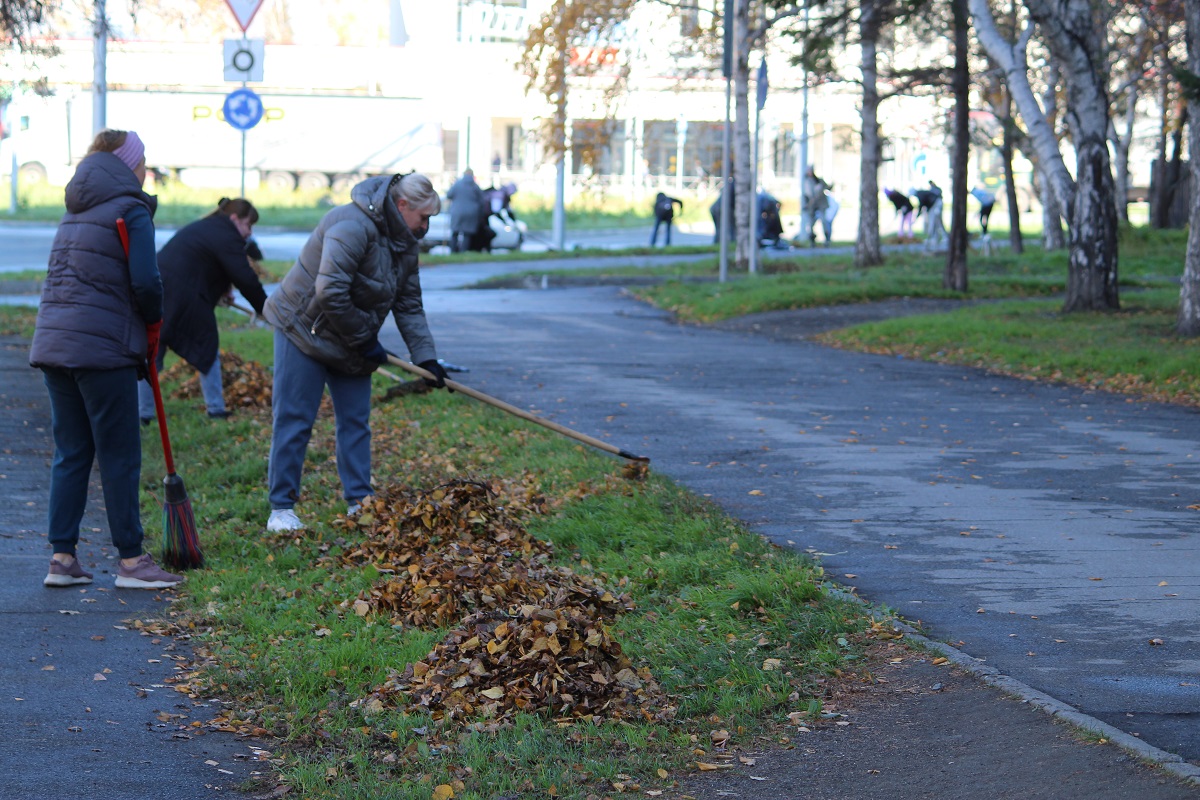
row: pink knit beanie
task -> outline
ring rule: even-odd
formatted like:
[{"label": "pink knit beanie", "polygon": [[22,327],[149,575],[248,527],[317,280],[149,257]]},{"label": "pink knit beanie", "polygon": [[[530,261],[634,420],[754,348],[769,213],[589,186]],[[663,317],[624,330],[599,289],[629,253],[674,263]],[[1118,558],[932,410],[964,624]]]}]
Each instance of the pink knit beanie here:
[{"label": "pink knit beanie", "polygon": [[119,147],[112,152],[116,156],[132,170],[136,169],[142,161],[145,149],[144,145],[136,132],[128,130],[125,142]]}]

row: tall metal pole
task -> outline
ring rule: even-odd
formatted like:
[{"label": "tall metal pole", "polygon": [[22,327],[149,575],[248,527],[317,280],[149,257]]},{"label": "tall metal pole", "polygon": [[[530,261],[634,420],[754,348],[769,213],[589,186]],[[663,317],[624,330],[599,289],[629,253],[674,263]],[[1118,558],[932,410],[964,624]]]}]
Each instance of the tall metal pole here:
[{"label": "tall metal pole", "polygon": [[[808,220],[809,212],[807,207],[805,187],[808,164],[809,122],[809,73],[807,63],[807,51],[804,56],[802,99],[802,114],[799,157],[799,167],[800,211],[801,215],[800,228],[800,237],[807,240],[815,221]],[[809,9],[807,1],[804,8],[804,27],[806,42],[809,29]]]},{"label": "tall metal pole", "polygon": [[677,140],[676,145],[675,193],[681,193],[683,188],[683,173],[684,155],[686,135],[688,124],[686,119],[682,113],[677,117],[676,128],[676,136]]},{"label": "tall metal pole", "polygon": [[733,201],[733,188],[730,181],[731,111],[732,76],[737,62],[737,47],[733,27],[738,0],[727,0],[723,22],[725,50],[724,58],[726,85],[725,90],[725,117],[722,141],[722,187],[720,199],[719,244],[719,282],[726,282],[728,275],[728,247]]},{"label": "tall metal pole", "polygon": [[106,67],[106,57],[108,33],[106,13],[106,0],[94,0],[94,69],[92,93],[93,109],[93,136],[106,128],[106,98],[107,90]]},{"label": "tall metal pole", "polygon": [[757,271],[759,256],[759,248],[761,241],[758,232],[758,224],[761,213],[758,200],[758,175],[759,143],[761,124],[761,105],[756,103],[755,120],[752,148],[749,217],[751,244],[749,252],[748,272],[754,275]]},{"label": "tall metal pole", "polygon": [[561,80],[560,91],[556,113],[556,120],[560,132],[559,151],[556,164],[555,201],[552,216],[552,238],[557,249],[561,251],[565,249],[565,186],[567,137],[566,130],[566,97],[567,55],[565,47],[560,55]]}]

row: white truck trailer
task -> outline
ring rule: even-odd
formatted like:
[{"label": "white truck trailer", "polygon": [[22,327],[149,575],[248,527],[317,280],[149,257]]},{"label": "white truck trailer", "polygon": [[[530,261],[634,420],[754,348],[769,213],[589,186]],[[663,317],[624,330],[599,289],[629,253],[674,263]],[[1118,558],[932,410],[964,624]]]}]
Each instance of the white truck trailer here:
[{"label": "white truck trailer", "polygon": [[[262,121],[245,132],[246,186],[264,185],[275,190],[339,188],[369,175],[411,171],[442,173],[444,166],[442,129],[418,99],[371,96],[292,94],[262,94]],[[147,166],[160,178],[197,186],[238,186],[242,164],[243,134],[223,119],[224,94],[214,92],[109,90],[106,117],[109,128],[137,130],[146,145]],[[92,95],[61,92],[49,98],[23,94],[9,104],[0,159],[0,170],[9,171],[14,151],[22,181],[48,180],[59,185],[66,183],[92,139]]]}]

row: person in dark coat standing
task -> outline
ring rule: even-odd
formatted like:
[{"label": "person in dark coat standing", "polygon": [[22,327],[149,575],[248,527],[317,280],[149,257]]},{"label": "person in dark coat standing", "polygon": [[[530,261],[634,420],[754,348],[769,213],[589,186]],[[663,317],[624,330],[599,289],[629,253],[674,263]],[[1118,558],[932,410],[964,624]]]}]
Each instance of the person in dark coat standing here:
[{"label": "person in dark coat standing", "polygon": [[[146,177],[145,147],[135,131],[105,130],[98,133],[65,189],[66,212],[56,232],[40,301],[29,364],[42,370],[50,401],[54,452],[50,473],[48,537],[53,553],[43,585],[58,588],[92,583],[76,554],[93,462],[98,462],[112,544],[118,557],[115,583],[118,588],[162,589],[178,585],[184,577],[166,572],[143,549],[144,531],[140,518],[141,445],[137,416],[137,378],[156,353],[162,317],[162,285],[155,259],[153,217],[158,200],[141,189]],[[128,247],[124,246],[117,222],[122,221],[128,233]]]},{"label": "person in dark coat standing", "polygon": [[452,252],[462,252],[472,248],[472,239],[478,235],[481,225],[485,224],[487,216],[483,191],[475,180],[473,170],[467,168],[463,175],[451,188],[446,195],[451,204],[450,208],[451,248]]},{"label": "person in dark coat standing", "polygon": [[[232,288],[236,287],[259,315],[263,310],[266,293],[248,258],[248,240],[259,217],[256,208],[247,200],[222,198],[213,213],[181,228],[157,254],[164,289],[162,343],[156,360],[160,370],[168,347],[183,358],[200,373],[200,384],[209,418],[224,418],[230,416],[224,400],[219,349],[219,336],[214,308],[231,295]],[[139,414],[144,425],[155,418],[153,394],[144,380],[139,386]]]},{"label": "person in dark coat standing", "polygon": [[674,207],[677,203],[682,214],[683,202],[660,191],[656,197],[653,212],[655,221],[650,240],[650,248],[656,245],[659,228],[665,224],[666,228],[665,239],[665,246],[671,246],[671,232],[674,215]]}]

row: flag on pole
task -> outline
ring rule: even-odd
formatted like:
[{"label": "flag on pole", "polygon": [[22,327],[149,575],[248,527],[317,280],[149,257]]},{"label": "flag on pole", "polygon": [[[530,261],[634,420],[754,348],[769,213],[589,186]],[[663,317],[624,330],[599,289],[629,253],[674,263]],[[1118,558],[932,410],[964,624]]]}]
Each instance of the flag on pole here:
[{"label": "flag on pole", "polygon": [[768,91],[767,64],[764,57],[760,63],[760,65],[757,76],[757,108],[760,112],[764,108]]}]

